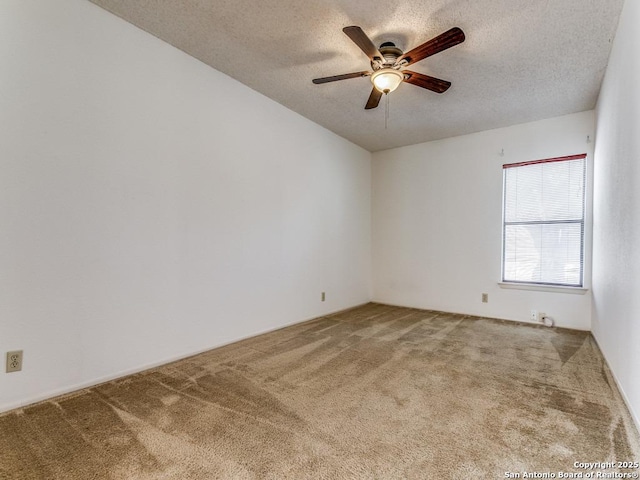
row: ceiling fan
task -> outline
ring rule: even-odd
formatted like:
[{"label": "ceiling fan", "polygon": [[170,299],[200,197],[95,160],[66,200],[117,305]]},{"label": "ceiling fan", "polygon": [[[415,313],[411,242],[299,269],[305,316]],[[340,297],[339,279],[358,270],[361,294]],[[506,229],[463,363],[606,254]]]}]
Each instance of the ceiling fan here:
[{"label": "ceiling fan", "polygon": [[377,108],[383,93],[387,94],[395,90],[403,81],[438,93],[443,93],[451,86],[450,82],[412,71],[404,70],[405,67],[459,44],[465,40],[465,36],[461,28],[455,27],[405,53],[391,42],[383,42],[378,49],[360,27],[356,26],[343,27],[343,32],[369,57],[373,71],[364,71],[313,79],[313,84],[320,84],[359,77],[370,76],[373,86],[372,91],[366,104],[365,109]]}]

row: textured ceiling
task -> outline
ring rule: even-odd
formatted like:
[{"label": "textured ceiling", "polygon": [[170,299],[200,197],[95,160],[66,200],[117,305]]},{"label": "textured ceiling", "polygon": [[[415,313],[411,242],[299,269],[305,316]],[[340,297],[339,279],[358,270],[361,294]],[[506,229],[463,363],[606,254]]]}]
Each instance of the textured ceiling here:
[{"label": "textured ceiling", "polygon": [[[371,151],[407,145],[592,109],[596,101],[624,0],[389,0],[382,2],[367,0],[333,0],[323,1],[291,0],[89,0],[332,131]],[[390,40],[406,51],[457,25],[466,33],[466,42],[410,66],[412,70],[451,81],[452,87],[441,95],[405,83],[389,95],[389,118],[385,129],[385,98],[375,110],[363,110],[372,87],[368,76],[315,86],[310,80],[314,78],[371,69],[367,58],[341,30],[348,25],[359,25],[377,45]]]}]

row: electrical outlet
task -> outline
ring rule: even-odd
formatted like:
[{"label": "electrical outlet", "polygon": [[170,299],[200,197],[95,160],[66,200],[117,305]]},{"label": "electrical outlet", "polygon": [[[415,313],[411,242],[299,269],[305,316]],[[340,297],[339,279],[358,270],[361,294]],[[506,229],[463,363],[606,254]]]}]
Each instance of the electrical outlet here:
[{"label": "electrical outlet", "polygon": [[22,369],[23,353],[22,349],[18,351],[13,351],[7,352],[6,361],[6,373],[21,371]]},{"label": "electrical outlet", "polygon": [[482,293],[482,303],[488,303],[488,293]]},{"label": "electrical outlet", "polygon": [[324,302],[326,298],[325,292],[321,292],[321,301]]},{"label": "electrical outlet", "polygon": [[537,310],[532,309],[530,312],[530,320],[534,322],[538,322],[539,321],[538,312]]}]

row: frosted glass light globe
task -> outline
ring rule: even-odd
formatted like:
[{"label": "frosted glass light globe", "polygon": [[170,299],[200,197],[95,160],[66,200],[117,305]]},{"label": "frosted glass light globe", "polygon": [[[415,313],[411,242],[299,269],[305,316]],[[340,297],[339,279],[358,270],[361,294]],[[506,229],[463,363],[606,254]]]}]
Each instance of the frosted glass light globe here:
[{"label": "frosted glass light globe", "polygon": [[404,79],[404,75],[400,71],[390,68],[383,68],[373,73],[371,80],[376,89],[386,94],[395,90]]}]

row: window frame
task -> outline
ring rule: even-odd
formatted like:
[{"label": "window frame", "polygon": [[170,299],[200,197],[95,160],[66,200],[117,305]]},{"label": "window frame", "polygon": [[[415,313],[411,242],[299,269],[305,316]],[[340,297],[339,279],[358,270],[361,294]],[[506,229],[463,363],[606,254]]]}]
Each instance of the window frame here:
[{"label": "window frame", "polygon": [[[506,164],[502,164],[503,174],[502,211],[502,235],[501,278],[499,285],[503,288],[516,288],[520,287],[547,290],[568,290],[585,291],[585,264],[587,260],[585,250],[587,213],[587,176],[588,168],[587,153],[579,154]],[[542,221],[538,220],[528,222],[524,221],[506,222],[506,184],[507,178],[505,172],[508,169],[538,164],[570,161],[573,160],[584,160],[582,173],[583,177],[582,190],[582,220],[558,220]],[[558,283],[512,280],[505,279],[506,253],[506,226],[511,225],[541,225],[564,224],[575,224],[580,223],[580,271],[578,284]]]}]

